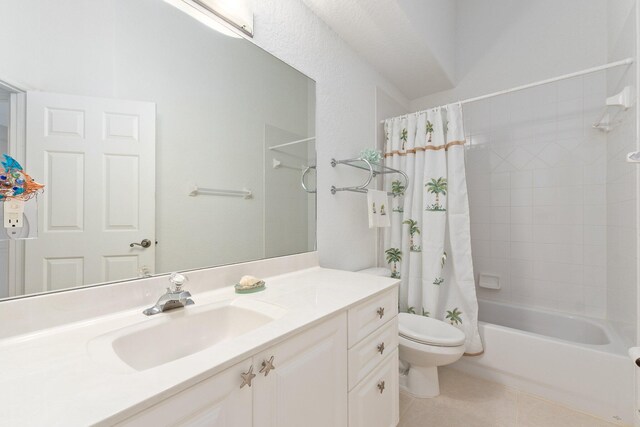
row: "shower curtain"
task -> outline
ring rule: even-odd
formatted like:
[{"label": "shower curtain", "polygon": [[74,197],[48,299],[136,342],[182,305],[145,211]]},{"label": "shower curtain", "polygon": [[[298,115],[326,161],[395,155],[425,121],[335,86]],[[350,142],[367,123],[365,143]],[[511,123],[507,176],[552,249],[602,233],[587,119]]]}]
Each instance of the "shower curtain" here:
[{"label": "shower curtain", "polygon": [[443,320],[462,330],[466,337],[466,355],[480,354],[483,350],[477,327],[478,310],[471,253],[469,208],[465,173],[463,117],[460,103],[424,112],[387,120],[384,125],[386,135],[385,154],[385,165],[404,171],[409,175],[409,184],[405,187],[403,179],[391,174],[386,175],[385,187],[393,193],[391,227],[386,229],[384,239],[385,259],[392,271],[392,277],[400,278],[400,310]]}]

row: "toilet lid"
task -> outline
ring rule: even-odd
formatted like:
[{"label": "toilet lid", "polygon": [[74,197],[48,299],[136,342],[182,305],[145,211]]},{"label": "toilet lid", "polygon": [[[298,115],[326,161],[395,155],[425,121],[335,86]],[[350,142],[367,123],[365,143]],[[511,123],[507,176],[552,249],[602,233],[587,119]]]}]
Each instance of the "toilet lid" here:
[{"label": "toilet lid", "polygon": [[434,346],[451,347],[462,345],[465,341],[465,335],[462,331],[451,325],[439,320],[424,316],[406,313],[399,313],[399,332],[400,336],[413,341]]}]

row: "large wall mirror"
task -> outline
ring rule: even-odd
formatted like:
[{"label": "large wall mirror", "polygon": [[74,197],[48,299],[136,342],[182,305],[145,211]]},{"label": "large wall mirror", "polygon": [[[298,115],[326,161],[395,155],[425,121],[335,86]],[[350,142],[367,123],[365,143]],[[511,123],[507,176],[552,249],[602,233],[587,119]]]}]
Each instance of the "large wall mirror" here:
[{"label": "large wall mirror", "polygon": [[[35,180],[45,185],[44,193],[26,203],[35,205],[38,218],[25,226],[37,227],[37,239],[0,241],[0,299],[124,280],[170,272],[260,259],[315,250],[315,194],[305,191],[300,182],[304,170],[315,165],[315,82],[243,38],[221,34],[162,0],[19,0],[0,0],[0,152],[14,156]],[[306,174],[307,187],[314,188],[315,169]]]}]

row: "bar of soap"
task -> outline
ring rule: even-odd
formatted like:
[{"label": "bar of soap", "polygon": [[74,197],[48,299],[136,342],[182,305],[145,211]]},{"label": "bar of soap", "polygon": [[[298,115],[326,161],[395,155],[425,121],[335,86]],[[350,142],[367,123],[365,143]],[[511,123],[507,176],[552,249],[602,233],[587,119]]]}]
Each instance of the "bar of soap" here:
[{"label": "bar of soap", "polygon": [[240,288],[251,288],[255,286],[258,286],[258,283],[261,282],[258,278],[252,276],[246,275],[241,278],[239,282]]},{"label": "bar of soap", "polygon": [[240,280],[238,284],[235,285],[235,289],[236,293],[246,294],[261,291],[265,289],[265,282],[259,279],[252,276],[243,276]]}]

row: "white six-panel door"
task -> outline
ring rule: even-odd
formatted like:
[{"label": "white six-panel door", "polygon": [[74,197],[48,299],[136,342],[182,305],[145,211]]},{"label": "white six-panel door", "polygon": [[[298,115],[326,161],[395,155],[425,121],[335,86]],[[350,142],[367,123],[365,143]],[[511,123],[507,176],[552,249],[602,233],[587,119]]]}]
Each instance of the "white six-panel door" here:
[{"label": "white six-panel door", "polygon": [[[36,92],[29,92],[27,96],[26,135],[26,171],[37,181],[45,184],[44,194],[39,197],[38,239],[25,242],[25,293],[32,293],[134,277],[145,267],[150,273],[154,273],[155,253],[155,103]],[[147,238],[153,243],[147,249],[129,244]]]}]

